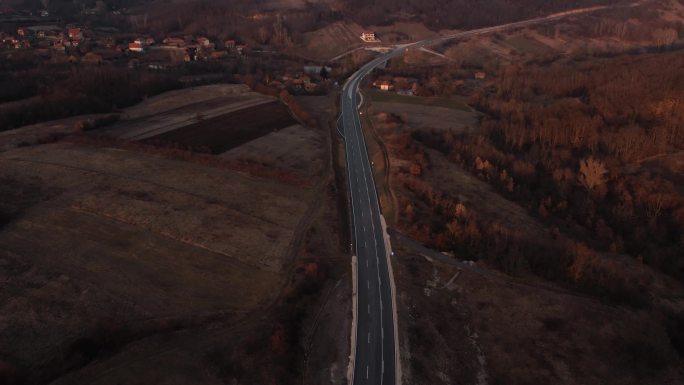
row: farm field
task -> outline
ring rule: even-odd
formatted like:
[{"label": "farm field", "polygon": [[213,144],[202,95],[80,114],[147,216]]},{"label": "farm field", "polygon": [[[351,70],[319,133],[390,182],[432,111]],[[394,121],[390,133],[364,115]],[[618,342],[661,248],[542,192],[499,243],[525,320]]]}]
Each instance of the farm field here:
[{"label": "farm field", "polygon": [[75,337],[95,338],[104,319],[129,331],[120,335],[122,345],[147,334],[198,322],[204,317],[217,317],[223,323],[238,319],[274,301],[283,286],[292,262],[291,244],[312,195],[310,190],[269,180],[249,177],[241,173],[116,149],[96,148],[68,143],[58,143],[16,149],[0,153],[0,276],[6,284],[0,296],[1,312],[6,315],[0,327],[0,356],[12,358],[15,366],[43,368],[30,383],[58,376],[67,364],[60,357],[70,351],[70,345]]},{"label": "farm field", "polygon": [[[653,372],[648,371],[645,357],[634,351],[639,347],[654,357],[661,357],[662,330],[644,311],[610,305],[600,300],[566,291],[557,286],[540,284],[529,277],[512,278],[481,265],[469,265],[426,248],[398,232],[393,232],[392,245],[398,258],[394,266],[398,282],[398,302],[401,351],[412,353],[403,355],[404,381],[427,381],[433,384],[449,384],[455,379],[473,384],[485,378],[490,383],[529,384],[530,378],[546,383],[557,383],[562,375],[562,383],[593,384],[605,383],[626,384],[648,384],[679,383],[678,369],[672,367]],[[425,368],[436,368],[434,372]]]},{"label": "farm field", "polygon": [[[349,348],[344,337],[349,331],[350,284],[343,235],[338,234],[338,205],[331,191],[333,177],[326,150],[330,143],[328,121],[334,120],[334,97],[309,97],[301,100],[316,116],[320,126],[308,127],[296,124],[283,104],[236,86],[222,85],[167,92],[125,110],[119,122],[84,133],[83,123],[101,116],[82,116],[30,126],[2,133],[7,142],[0,150],[0,277],[5,284],[0,295],[0,313],[7,314],[0,325],[0,368],[10,374],[10,381],[32,384],[194,383],[223,384],[238,379],[243,383],[267,383],[266,379],[300,364],[307,365],[300,376],[306,384],[321,383],[321,378],[343,378]],[[233,148],[217,156],[164,147],[120,137],[130,129],[147,131],[159,117],[179,120],[223,108],[236,111],[218,114],[211,141]],[[302,335],[288,346],[296,360],[286,360],[270,350],[271,338],[282,330]],[[242,138],[223,131],[225,119],[243,124]],[[319,327],[323,321],[338,325],[333,331]],[[302,287],[318,289],[302,295]],[[221,142],[227,137],[240,139],[231,143]],[[240,107],[244,101],[255,102],[251,107]],[[211,117],[191,124],[210,122]]]},{"label": "farm field", "polygon": [[261,104],[211,118],[205,119],[193,124],[147,138],[146,142],[155,144],[168,145],[219,154],[274,131],[296,124],[296,122],[286,107],[280,101]]},{"label": "farm field", "polygon": [[321,158],[323,154],[323,140],[320,133],[297,124],[285,128],[275,132],[271,132],[221,154],[220,158],[260,164],[262,166],[289,172],[294,172],[300,175],[317,175],[322,171],[323,165]]},{"label": "farm field", "polygon": [[120,115],[120,121],[96,131],[97,135],[104,135],[126,140],[141,140],[155,136],[206,120],[265,103],[275,102],[274,98],[253,92],[246,85],[220,84],[171,91],[158,95],[126,109]]}]

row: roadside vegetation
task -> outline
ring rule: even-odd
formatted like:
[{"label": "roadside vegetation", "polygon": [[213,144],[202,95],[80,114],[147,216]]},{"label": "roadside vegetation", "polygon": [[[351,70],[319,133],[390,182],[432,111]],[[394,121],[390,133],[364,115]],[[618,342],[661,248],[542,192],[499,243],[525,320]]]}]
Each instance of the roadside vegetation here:
[{"label": "roadside vegetation", "polygon": [[[416,108],[435,109],[392,96],[382,100],[370,98],[369,122],[382,139],[390,160],[390,184],[396,197],[396,238],[400,279],[404,279],[404,338],[409,378],[441,384],[485,370],[493,384],[589,383],[653,384],[682,381],[681,364],[684,355],[681,328],[684,317],[684,183],[684,118],[681,106],[683,83],[681,49],[675,41],[660,46],[654,34],[639,43],[648,48],[606,52],[573,50],[560,55],[537,47],[542,40],[559,53],[554,43],[526,30],[461,42],[442,48],[453,58],[454,53],[483,52],[479,64],[467,60],[421,65],[403,57],[393,61],[374,78],[398,82],[410,77],[422,95],[448,98],[467,97],[475,117],[450,117],[447,124],[415,114]],[[432,352],[426,362],[439,363],[453,355],[461,357],[470,370],[463,374],[448,365],[439,366],[441,377],[425,369],[425,358],[412,355],[426,346],[460,346],[469,346],[446,354]],[[458,315],[436,314],[439,307],[447,307]],[[655,29],[659,22],[647,19],[639,21]],[[570,39],[556,31],[556,40]],[[486,360],[477,363],[478,349]],[[444,120],[446,113],[430,109]],[[410,244],[408,237],[418,241],[421,246]],[[477,70],[487,75],[474,79]],[[591,40],[596,48],[604,41]]]}]

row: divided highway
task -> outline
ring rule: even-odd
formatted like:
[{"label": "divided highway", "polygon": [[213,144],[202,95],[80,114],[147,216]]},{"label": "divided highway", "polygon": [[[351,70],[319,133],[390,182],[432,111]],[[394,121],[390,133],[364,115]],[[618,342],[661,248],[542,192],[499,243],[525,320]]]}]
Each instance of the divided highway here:
[{"label": "divided highway", "polygon": [[395,348],[395,324],[387,256],[380,217],[381,214],[374,181],[358,111],[359,99],[358,86],[365,75],[390,56],[384,56],[367,64],[350,78],[343,89],[341,117],[347,162],[353,225],[353,250],[358,259],[357,278],[357,300],[356,351],[353,372],[353,385],[365,384],[396,385]]},{"label": "divided highway", "polygon": [[[355,350],[352,374],[352,385],[397,385],[397,344],[395,330],[395,312],[393,306],[391,279],[388,266],[389,260],[384,240],[380,209],[371,164],[369,159],[359,115],[360,100],[359,87],[364,77],[374,69],[391,58],[402,55],[407,49],[420,48],[453,39],[474,36],[563,18],[568,16],[597,11],[608,7],[598,6],[559,13],[539,18],[497,26],[462,32],[400,46],[366,64],[349,78],[342,89],[341,100],[341,133],[344,137],[352,212],[353,252],[357,257],[357,290]],[[626,6],[634,6],[639,3],[633,3]]]}]

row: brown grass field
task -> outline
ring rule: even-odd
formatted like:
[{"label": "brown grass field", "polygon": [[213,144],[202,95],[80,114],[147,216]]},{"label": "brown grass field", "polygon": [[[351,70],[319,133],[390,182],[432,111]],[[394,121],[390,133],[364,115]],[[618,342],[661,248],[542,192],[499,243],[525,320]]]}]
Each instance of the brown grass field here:
[{"label": "brown grass field", "polygon": [[[3,221],[0,230],[0,275],[6,284],[0,296],[4,321],[0,327],[1,356],[12,357],[15,366],[48,368],[46,373],[34,373],[39,378],[51,378],[50,361],[62,355],[77,336],[96,330],[103,320],[135,326],[146,320],[178,319],[187,323],[198,317],[220,314],[223,319],[236,318],[271,303],[278,296],[292,259],[290,244],[311,198],[311,191],[276,182],[248,177],[238,173],[126,151],[64,144],[52,144],[0,152],[0,171]],[[53,364],[63,370],[64,364]]]},{"label": "brown grass field", "polygon": [[649,316],[648,310],[638,310],[613,306],[597,299],[574,294],[553,286],[540,285],[529,279],[522,282],[483,267],[443,262],[445,256],[424,248],[403,236],[394,233],[392,242],[397,258],[394,265],[398,288],[399,323],[404,383],[450,384],[457,380],[463,383],[479,384],[483,383],[519,385],[546,383],[565,384],[621,384],[628,385],[681,383],[681,371],[673,366],[654,372],[649,365],[663,357],[661,346],[668,344],[667,335],[660,324]]},{"label": "brown grass field", "polygon": [[[281,103],[266,108],[280,108],[275,127],[267,129],[264,114],[238,115],[236,123],[252,122],[262,136],[231,149],[229,159],[86,133],[76,125],[82,117],[13,130],[0,154],[0,308],[0,383],[41,384],[99,384],[268,383],[277,377],[285,383],[342,384],[346,370],[351,297],[345,233],[338,234],[339,210],[327,148],[331,147],[328,122],[335,117],[334,97],[309,97],[305,104],[320,124],[313,128],[295,124]],[[165,115],[172,122],[193,112],[203,112],[199,103],[182,103],[193,96],[206,101],[206,109],[213,111],[225,101],[263,101],[264,97],[248,94],[243,97],[235,87],[203,87],[158,96],[126,111],[122,121],[112,125],[123,134],[127,125],[145,131],[145,121]],[[284,330],[286,338],[275,346],[272,339]],[[148,115],[146,105],[155,112]]]}]

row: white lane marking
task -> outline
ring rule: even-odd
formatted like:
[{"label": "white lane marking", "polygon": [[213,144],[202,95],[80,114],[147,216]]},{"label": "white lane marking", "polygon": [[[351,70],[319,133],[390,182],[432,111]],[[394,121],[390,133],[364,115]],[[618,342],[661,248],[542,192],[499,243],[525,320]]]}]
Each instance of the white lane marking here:
[{"label": "white lane marking", "polygon": [[384,373],[384,360],[382,360],[381,365],[382,363],[381,372],[382,373]]},{"label": "white lane marking", "polygon": [[381,325],[381,339],[385,340],[384,339],[384,329]]},{"label": "white lane marking", "polygon": [[367,364],[366,379],[370,378],[369,377],[369,367]]},{"label": "white lane marking", "polygon": [[369,281],[370,280],[367,280],[367,286],[368,290],[370,286]]}]

